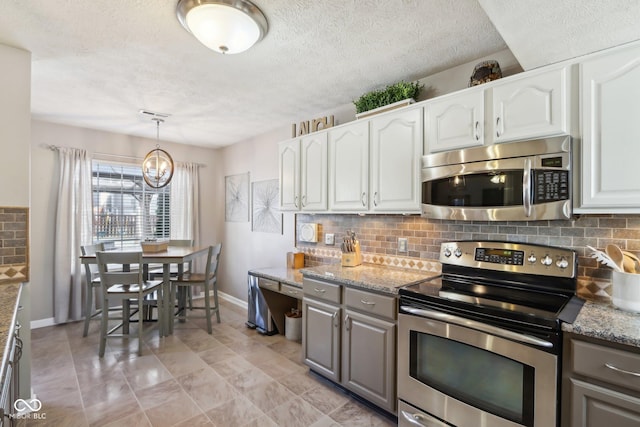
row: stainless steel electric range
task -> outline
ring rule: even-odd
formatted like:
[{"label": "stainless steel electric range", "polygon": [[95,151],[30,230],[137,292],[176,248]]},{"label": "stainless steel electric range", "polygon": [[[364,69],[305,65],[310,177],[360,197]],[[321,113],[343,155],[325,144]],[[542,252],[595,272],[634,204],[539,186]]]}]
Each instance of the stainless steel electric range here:
[{"label": "stainless steel electric range", "polygon": [[562,340],[561,323],[574,321],[584,302],[575,296],[577,271],[577,258],[574,251],[562,248],[518,243],[487,241],[443,242],[441,249],[442,276],[400,289],[400,303],[398,349],[398,413],[399,425],[474,427],[545,427],[556,426],[559,421],[559,393]]}]

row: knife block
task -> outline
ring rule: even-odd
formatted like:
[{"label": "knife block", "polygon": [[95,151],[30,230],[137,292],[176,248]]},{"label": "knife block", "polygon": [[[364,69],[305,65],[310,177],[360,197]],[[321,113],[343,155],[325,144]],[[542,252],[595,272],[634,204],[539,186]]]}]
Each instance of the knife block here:
[{"label": "knife block", "polygon": [[362,258],[360,246],[359,241],[356,241],[354,245],[354,252],[350,252],[342,253],[342,267],[353,267],[358,266],[362,264]]}]

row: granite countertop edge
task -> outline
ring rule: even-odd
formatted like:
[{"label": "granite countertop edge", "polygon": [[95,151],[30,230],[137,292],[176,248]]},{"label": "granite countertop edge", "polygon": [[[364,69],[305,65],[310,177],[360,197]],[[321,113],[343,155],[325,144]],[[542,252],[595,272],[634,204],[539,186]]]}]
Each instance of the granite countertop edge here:
[{"label": "granite countertop edge", "polygon": [[640,314],[624,311],[617,308],[609,302],[587,300],[581,310],[576,319],[572,324],[564,323],[562,326],[563,331],[575,334],[630,346],[637,347],[640,351]]},{"label": "granite countertop edge", "polygon": [[21,283],[9,283],[5,284],[0,284],[0,351],[2,351],[2,360],[0,366],[0,381],[3,381],[5,375],[6,367],[9,355],[8,353],[11,349],[9,345],[11,342],[10,338],[13,333],[15,324],[21,288]]}]

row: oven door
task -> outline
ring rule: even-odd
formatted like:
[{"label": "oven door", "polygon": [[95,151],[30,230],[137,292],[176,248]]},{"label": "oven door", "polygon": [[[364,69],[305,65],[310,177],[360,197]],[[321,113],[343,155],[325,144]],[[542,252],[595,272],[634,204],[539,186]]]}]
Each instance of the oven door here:
[{"label": "oven door", "polygon": [[514,158],[428,167],[422,169],[422,216],[428,218],[462,220],[513,221],[567,219],[571,217],[570,187],[568,170],[569,154],[565,153],[550,158],[559,164],[558,168],[542,166],[547,163],[547,156],[518,157]]},{"label": "oven door", "polygon": [[[557,355],[535,348],[536,337],[524,336],[533,342],[528,345],[488,332],[471,328],[477,325],[489,330],[494,327],[442,313],[435,313],[436,318],[450,317],[455,323],[430,318],[430,310],[411,309],[417,313],[423,312],[425,316],[410,314],[399,314],[398,361],[398,398],[456,427],[544,427],[555,426],[557,422]],[[511,334],[515,340],[518,334]]]}]

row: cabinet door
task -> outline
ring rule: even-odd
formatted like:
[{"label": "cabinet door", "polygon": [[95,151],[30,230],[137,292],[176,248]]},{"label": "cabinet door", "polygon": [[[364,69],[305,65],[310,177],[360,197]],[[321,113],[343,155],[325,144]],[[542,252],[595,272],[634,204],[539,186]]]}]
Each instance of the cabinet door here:
[{"label": "cabinet door", "polygon": [[304,211],[323,211],[327,210],[327,132],[321,132],[301,138],[301,179],[300,208]]},{"label": "cabinet door", "polygon": [[357,394],[385,409],[394,412],[396,403],[395,358],[395,324],[369,316],[347,309],[343,320],[342,377],[342,384]]},{"label": "cabinet door", "polygon": [[424,152],[429,153],[482,145],[484,144],[484,90],[475,90],[448,97],[442,100],[429,103],[425,108],[425,129]]},{"label": "cabinet door", "polygon": [[340,308],[334,305],[324,303],[304,297],[303,302],[303,332],[302,337],[303,359],[305,364],[318,373],[336,382],[340,381]]},{"label": "cabinet door", "polygon": [[636,397],[577,380],[571,379],[572,410],[571,415],[571,427],[601,427],[605,426],[626,427],[636,427],[640,425],[640,399]]},{"label": "cabinet door", "polygon": [[637,172],[640,153],[640,49],[636,47],[597,57],[582,63],[580,67],[582,141],[581,201],[575,212],[580,213],[596,212],[607,213],[640,213],[640,179]]},{"label": "cabinet door", "polygon": [[372,211],[408,213],[419,213],[421,188],[420,183],[420,163],[422,152],[423,138],[422,111],[421,107],[408,110],[371,119],[371,157],[370,174],[371,186],[369,207]]},{"label": "cabinet door", "polygon": [[279,188],[280,210],[298,210],[300,206],[299,196],[300,190],[300,141],[296,139],[279,143],[278,147],[279,163]]},{"label": "cabinet door", "polygon": [[328,131],[329,175],[329,210],[336,211],[366,211],[369,207],[369,121],[361,121],[334,129]]},{"label": "cabinet door", "polygon": [[567,134],[569,129],[567,68],[562,68],[527,77],[503,84],[496,84],[492,89],[493,107],[491,123],[493,130],[492,137],[495,142],[503,142],[521,139],[548,136],[562,134]]}]

